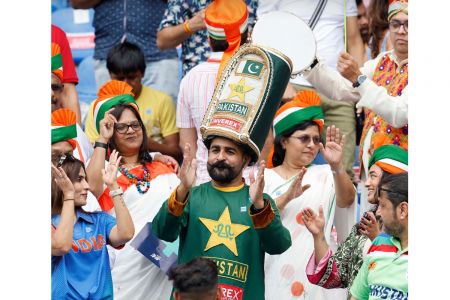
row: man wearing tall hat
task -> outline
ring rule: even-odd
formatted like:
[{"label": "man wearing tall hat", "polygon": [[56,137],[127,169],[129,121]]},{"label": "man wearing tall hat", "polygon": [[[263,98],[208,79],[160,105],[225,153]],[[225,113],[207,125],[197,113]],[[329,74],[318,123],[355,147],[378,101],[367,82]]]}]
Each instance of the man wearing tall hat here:
[{"label": "man wearing tall hat", "polygon": [[[200,127],[203,142],[208,150],[207,171],[212,180],[194,187],[197,164],[189,144],[185,144],[183,164],[180,173],[180,184],[161,208],[153,221],[152,231],[161,239],[172,242],[179,237],[178,263],[185,263],[199,256],[211,259],[217,264],[219,273],[219,285],[223,294],[233,299],[264,299],[264,253],[281,254],[291,246],[291,238],[287,229],[282,225],[278,209],[272,198],[263,192],[265,162],[261,159],[257,177],[250,173],[250,185],[245,184],[242,177],[244,168],[257,162],[259,158],[273,118],[291,74],[292,64],[283,59],[283,54],[276,54],[257,46],[244,45],[235,52],[219,75],[213,95]],[[226,5],[236,4],[239,0],[231,1],[227,0]],[[212,5],[225,5],[220,1],[215,0]],[[217,37],[221,34],[216,24]]]},{"label": "man wearing tall hat", "polygon": [[248,9],[244,1],[215,1],[206,8],[205,15],[205,21],[208,32],[209,41],[212,51],[208,60],[192,68],[181,81],[176,113],[176,124],[180,131],[180,146],[183,151],[185,143],[190,143],[191,154],[196,156],[197,162],[197,179],[196,184],[200,184],[211,180],[207,170],[207,162],[208,152],[201,139],[200,130],[200,126],[209,103],[212,97],[218,75],[232,54],[243,44],[247,41],[248,29]]},{"label": "man wearing tall hat", "polygon": [[[360,143],[359,159],[362,181],[368,173],[369,158],[374,149],[386,144],[393,144],[408,150],[408,0],[390,0],[388,11],[389,31],[393,49],[389,51],[380,53],[376,58],[366,62],[363,67],[359,68],[354,58],[347,53],[342,53],[338,61],[338,70],[340,74],[328,67],[319,58],[319,63],[309,71],[304,73],[306,79],[310,82],[321,92],[333,99],[340,100],[349,100],[357,102],[356,108],[364,108],[365,114],[365,121]],[[361,212],[369,209],[366,195],[363,191],[361,203]]]}]

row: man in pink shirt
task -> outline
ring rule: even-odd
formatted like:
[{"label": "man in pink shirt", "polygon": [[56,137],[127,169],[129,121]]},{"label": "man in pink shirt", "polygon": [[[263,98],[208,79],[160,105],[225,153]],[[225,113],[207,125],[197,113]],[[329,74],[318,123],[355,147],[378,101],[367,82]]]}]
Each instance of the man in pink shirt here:
[{"label": "man in pink shirt", "polygon": [[[181,81],[176,113],[177,125],[180,131],[180,146],[183,150],[185,143],[190,143],[192,155],[196,154],[197,161],[196,184],[197,185],[211,180],[206,167],[208,152],[202,140],[199,129],[210,100],[211,100],[215,87],[217,74],[219,69],[239,46],[245,43],[248,35],[247,20],[243,20],[239,18],[235,20],[221,20],[212,10],[207,8],[205,12],[205,21],[208,31],[209,41],[212,51],[209,59],[205,62],[201,63],[189,71]],[[240,36],[230,36],[230,28],[239,29]],[[215,39],[221,31],[224,35],[224,39]],[[222,28],[216,27],[220,24]],[[214,24],[214,28],[209,24]]]}]

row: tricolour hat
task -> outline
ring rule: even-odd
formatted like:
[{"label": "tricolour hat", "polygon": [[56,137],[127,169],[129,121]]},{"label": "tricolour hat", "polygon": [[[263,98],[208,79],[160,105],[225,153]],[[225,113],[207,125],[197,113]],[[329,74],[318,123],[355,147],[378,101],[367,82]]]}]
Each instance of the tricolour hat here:
[{"label": "tricolour hat", "polygon": [[217,40],[226,40],[228,43],[228,47],[223,54],[217,77],[218,79],[226,63],[239,47],[241,42],[241,34],[246,31],[248,24],[248,12],[246,3],[242,0],[215,0],[205,9],[205,22],[208,33],[211,37]]},{"label": "tricolour hat", "polygon": [[292,65],[290,59],[274,49],[267,50],[259,46],[243,45],[229,60],[216,85],[214,93],[204,117],[200,129],[204,143],[208,147],[213,138],[219,136],[228,138],[247,147],[252,154],[252,163],[257,161],[271,125],[275,113],[291,75]]},{"label": "tricolour hat", "polygon": [[298,92],[293,99],[285,104],[277,111],[273,122],[274,126],[274,136],[280,136],[299,124],[304,123],[309,121],[313,121],[318,124],[320,133],[322,132],[324,123],[323,111],[320,105],[320,98],[318,94],[313,91],[306,90]]},{"label": "tricolour hat", "polygon": [[402,148],[398,146],[394,145],[384,145],[375,149],[369,161],[369,168],[374,164],[378,166],[385,171],[393,174],[405,172],[408,172],[408,152]]},{"label": "tricolour hat", "polygon": [[408,0],[389,0],[388,15],[388,21],[396,14],[400,12],[405,12],[403,13],[408,14]]},{"label": "tricolour hat", "polygon": [[132,87],[125,82],[116,80],[110,80],[99,89],[98,94],[98,99],[95,100],[93,107],[93,118],[95,121],[97,132],[99,132],[100,128],[100,121],[103,119],[106,112],[107,111],[117,105],[122,104],[127,104],[133,107],[138,111],[139,111],[138,107],[134,98],[134,94],[132,92]]},{"label": "tricolour hat", "polygon": [[63,79],[63,72],[62,57],[60,47],[59,45],[55,43],[51,43],[51,69],[52,73],[59,77],[62,82]]},{"label": "tricolour hat", "polygon": [[69,109],[64,108],[53,111],[51,115],[51,140],[52,144],[63,141],[66,141],[70,143],[73,149],[77,148],[76,147],[76,143],[75,138],[77,137],[76,118],[76,114]]}]

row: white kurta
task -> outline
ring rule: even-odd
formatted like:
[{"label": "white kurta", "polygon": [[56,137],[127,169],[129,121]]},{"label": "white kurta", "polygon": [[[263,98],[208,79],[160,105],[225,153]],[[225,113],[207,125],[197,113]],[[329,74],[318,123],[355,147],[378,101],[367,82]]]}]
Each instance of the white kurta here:
[{"label": "white kurta", "polygon": [[[327,290],[309,283],[305,272],[308,261],[314,249],[313,237],[301,221],[300,210],[309,207],[317,213],[322,204],[326,221],[325,230],[325,237],[329,245],[335,250],[337,245],[331,235],[336,209],[336,199],[333,175],[329,165],[316,165],[309,167],[303,179],[302,185],[311,184],[310,188],[299,197],[289,202],[281,214],[283,225],[291,232],[292,245],[287,251],[280,255],[267,255],[265,261],[265,281],[266,299],[284,299],[309,299],[313,300],[330,299],[346,299],[346,289]],[[271,169],[265,169],[265,188],[264,192],[269,194],[274,199],[278,197],[288,189],[294,178],[285,180]],[[354,222],[354,205],[348,209],[340,209],[339,215],[345,226],[336,226],[339,235],[338,240],[345,238]],[[299,296],[293,296],[292,287],[303,285],[305,291]]]},{"label": "white kurta", "polygon": [[[179,184],[179,180],[176,174],[166,174],[158,176],[151,181],[150,189],[144,194],[139,193],[135,185],[131,185],[124,193],[123,198],[134,222],[135,230],[135,236],[122,249],[118,250],[108,247],[110,258],[114,292],[114,299],[122,300],[159,299],[169,299],[172,291],[172,285],[165,273],[138,251],[130,245],[136,236],[147,223],[152,221],[162,205],[169,197],[171,193]],[[109,212],[115,217],[114,209]]]}]

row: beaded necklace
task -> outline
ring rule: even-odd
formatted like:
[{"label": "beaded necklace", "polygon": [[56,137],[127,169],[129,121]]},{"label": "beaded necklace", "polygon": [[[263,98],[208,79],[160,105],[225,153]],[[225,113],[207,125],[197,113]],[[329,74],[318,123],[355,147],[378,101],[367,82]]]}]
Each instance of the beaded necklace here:
[{"label": "beaded necklace", "polygon": [[139,193],[143,194],[147,192],[149,190],[150,186],[150,173],[146,166],[144,164],[143,169],[143,174],[144,172],[142,179],[139,178],[133,174],[129,172],[128,168],[124,167],[119,167],[119,171],[125,176],[126,176],[131,183],[135,185]]}]

